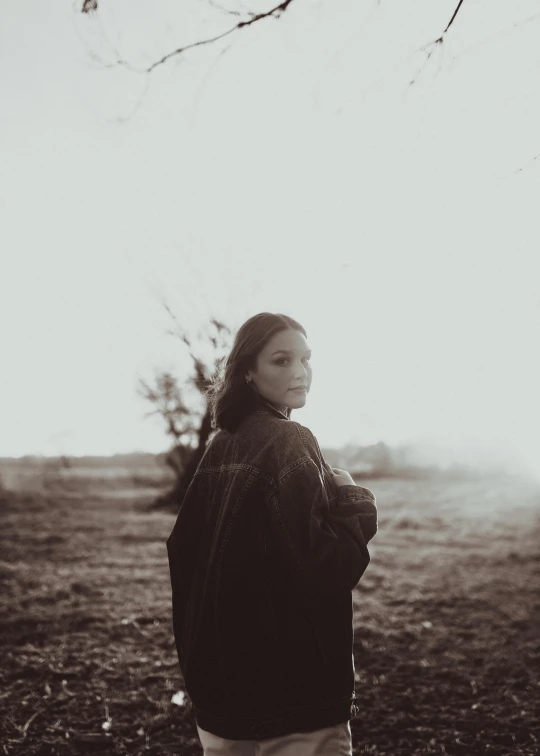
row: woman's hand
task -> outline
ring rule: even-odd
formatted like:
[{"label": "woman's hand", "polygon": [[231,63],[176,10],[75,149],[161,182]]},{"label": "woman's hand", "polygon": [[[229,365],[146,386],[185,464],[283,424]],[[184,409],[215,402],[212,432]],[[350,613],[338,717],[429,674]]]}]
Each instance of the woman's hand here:
[{"label": "woman's hand", "polygon": [[325,463],[327,469],[332,476],[332,479],[336,486],[339,487],[346,485],[356,485],[350,474],[345,470],[340,469],[331,467],[328,463]]}]

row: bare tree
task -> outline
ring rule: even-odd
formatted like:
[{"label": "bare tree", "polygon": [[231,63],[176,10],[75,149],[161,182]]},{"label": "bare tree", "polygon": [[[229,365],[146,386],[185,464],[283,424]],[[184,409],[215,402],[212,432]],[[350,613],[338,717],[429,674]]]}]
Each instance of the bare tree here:
[{"label": "bare tree", "polygon": [[[142,397],[152,404],[154,408],[147,416],[158,415],[164,420],[167,435],[173,439],[172,447],[165,456],[166,463],[172,470],[176,479],[172,489],[154,502],[155,507],[177,510],[200,462],[212,433],[210,409],[205,392],[217,374],[224,359],[223,350],[230,348],[232,337],[232,330],[226,325],[214,317],[210,321],[206,333],[198,338],[210,344],[213,354],[210,364],[195,353],[192,341],[166,303],[165,307],[175,324],[175,328],[167,333],[180,339],[187,347],[193,363],[193,372],[183,380],[166,371],[158,372],[152,384],[139,378],[139,392]],[[202,399],[203,411],[193,407],[186,399],[186,395],[193,387]]]}]

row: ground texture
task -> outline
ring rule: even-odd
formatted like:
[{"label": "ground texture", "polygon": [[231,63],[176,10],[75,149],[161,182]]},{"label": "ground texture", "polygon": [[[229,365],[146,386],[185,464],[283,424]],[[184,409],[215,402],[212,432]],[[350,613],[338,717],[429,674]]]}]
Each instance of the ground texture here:
[{"label": "ground texture", "polygon": [[[540,489],[519,477],[439,474],[417,480],[396,479],[360,480],[375,492],[379,511],[379,531],[371,545],[372,562],[354,593],[356,686],[360,712],[351,722],[354,754],[431,754],[540,754]],[[102,485],[98,491],[95,471],[93,481],[81,474],[55,492],[1,495],[0,554],[1,607],[0,754],[42,755],[91,753],[196,756],[202,755],[188,696],[172,698],[183,689],[171,632],[170,589],[165,543],[175,516],[146,509],[150,491]]]}]

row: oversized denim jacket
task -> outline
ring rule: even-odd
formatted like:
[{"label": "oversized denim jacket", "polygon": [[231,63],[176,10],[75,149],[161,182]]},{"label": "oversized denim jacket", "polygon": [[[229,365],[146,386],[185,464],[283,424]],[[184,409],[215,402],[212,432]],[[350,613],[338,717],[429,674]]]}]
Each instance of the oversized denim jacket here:
[{"label": "oversized denim jacket", "polygon": [[233,434],[220,429],[210,441],[182,503],[167,544],[172,592],[173,628],[180,667],[199,727],[228,739],[264,739],[301,731],[306,732],[345,722],[356,715],[352,592],[371,561],[367,545],[377,530],[377,507],[371,490],[351,484],[337,488],[325,466],[318,442],[310,430],[283,414],[270,403],[263,401],[244,419]]}]

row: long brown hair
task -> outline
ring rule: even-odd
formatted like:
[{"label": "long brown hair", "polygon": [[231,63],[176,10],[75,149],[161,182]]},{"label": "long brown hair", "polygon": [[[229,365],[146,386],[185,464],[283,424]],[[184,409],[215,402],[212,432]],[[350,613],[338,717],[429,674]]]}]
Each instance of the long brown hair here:
[{"label": "long brown hair", "polygon": [[[245,416],[261,402],[260,396],[245,380],[245,375],[248,370],[255,369],[257,356],[271,338],[279,332],[291,328],[298,330],[307,338],[306,330],[295,319],[280,313],[262,312],[251,317],[241,325],[236,334],[232,348],[223,367],[223,360],[218,366],[206,393],[210,408],[212,429],[222,429],[233,432]],[[286,416],[290,416],[290,408]]]}]

